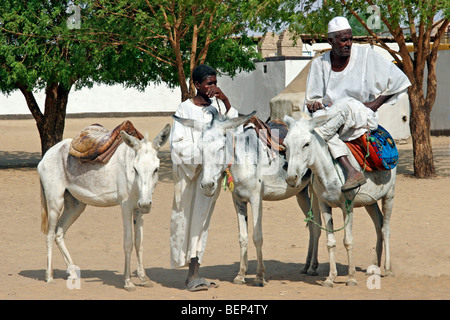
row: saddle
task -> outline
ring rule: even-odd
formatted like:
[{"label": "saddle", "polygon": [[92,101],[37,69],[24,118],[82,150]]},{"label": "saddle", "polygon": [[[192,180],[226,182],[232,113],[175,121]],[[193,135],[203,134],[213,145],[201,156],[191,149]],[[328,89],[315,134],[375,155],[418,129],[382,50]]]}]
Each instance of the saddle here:
[{"label": "saddle", "polygon": [[108,162],[118,147],[123,141],[119,134],[122,130],[131,135],[141,140],[145,137],[133,126],[133,125],[130,121],[126,120],[114,129],[111,131],[108,130],[100,124],[93,124],[81,130],[71,143],[69,153],[76,158],[82,161],[91,162],[97,162],[105,164]]},{"label": "saddle", "polygon": [[[253,127],[262,143],[270,149],[276,150],[280,153],[285,154],[286,148],[283,143],[285,137],[286,137],[288,130],[287,124],[277,119],[264,122],[255,116],[253,116],[244,124],[244,128],[247,129]],[[250,126],[251,123],[254,126]]]}]

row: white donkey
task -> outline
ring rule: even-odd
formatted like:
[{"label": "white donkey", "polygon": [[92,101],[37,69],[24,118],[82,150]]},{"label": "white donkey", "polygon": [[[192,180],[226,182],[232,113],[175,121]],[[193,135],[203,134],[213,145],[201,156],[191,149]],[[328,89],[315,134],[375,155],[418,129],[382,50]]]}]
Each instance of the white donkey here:
[{"label": "white donkey", "polygon": [[[288,176],[287,181],[292,187],[302,184],[301,178],[311,169],[313,176],[311,180],[314,192],[319,199],[319,205],[327,232],[327,245],[330,262],[330,272],[328,278],[324,281],[323,286],[332,286],[337,274],[335,255],[336,242],[333,231],[333,222],[331,212],[331,207],[337,207],[342,209],[344,216],[344,243],[348,256],[348,276],[347,285],[356,285],[355,268],[352,254],[353,244],[352,228],[353,208],[364,206],[372,219],[376,228],[377,239],[373,264],[380,266],[384,239],[385,255],[385,269],[386,275],[392,275],[389,246],[390,228],[390,220],[393,204],[396,175],[396,169],[364,172],[368,182],[359,188],[361,189],[345,193],[340,192],[345,178],[342,168],[335,164],[329,152],[326,142],[313,130],[329,118],[326,116],[313,119],[306,115],[297,121],[287,115],[284,120],[288,124],[289,130],[284,142],[287,148],[288,160]],[[351,161],[355,168],[359,166],[353,156],[350,156]],[[376,202],[381,199],[383,213]]]},{"label": "white donkey", "polygon": [[[307,186],[310,178],[306,175],[299,184],[293,189],[286,184],[285,158],[278,153],[275,159],[271,158],[266,151],[262,149],[259,139],[256,135],[255,130],[248,130],[235,135],[235,129],[246,122],[253,114],[232,119],[228,119],[218,116],[216,109],[212,108],[210,110],[213,116],[211,123],[203,126],[201,141],[203,176],[201,186],[208,197],[214,195],[218,187],[220,188],[224,173],[228,167],[233,178],[234,188],[232,195],[238,219],[240,251],[240,270],[234,280],[234,284],[244,284],[248,266],[248,242],[247,203],[250,203],[252,212],[254,229],[253,238],[257,254],[257,274],[254,282],[254,286],[265,286],[265,271],[262,252],[263,239],[262,226],[262,200],[275,201],[282,200],[295,196],[302,210],[306,216],[310,208],[310,203]],[[320,228],[308,222],[310,234],[307,261],[301,272],[316,276],[318,264],[318,242],[320,235]],[[196,121],[172,116],[186,126],[194,126]],[[315,221],[320,224],[320,214],[315,214]]]},{"label": "white donkey", "polygon": [[64,242],[64,236],[66,232],[84,210],[87,205],[102,207],[121,205],[123,218],[124,236],[125,267],[124,274],[125,283],[124,288],[129,291],[135,290],[135,286],[131,280],[130,265],[131,253],[133,249],[132,227],[134,218],[134,240],[138,261],[137,273],[143,286],[151,286],[151,282],[145,273],[143,262],[143,219],[142,214],[150,212],[153,192],[158,179],[158,171],[160,162],[157,156],[158,149],[168,140],[171,126],[167,125],[151,143],[145,139],[140,140],[121,131],[120,135],[125,143],[121,143],[107,164],[93,163],[80,163],[79,160],[69,154],[71,138],[60,142],[48,150],[38,165],[38,171],[41,183],[42,221],[42,230],[47,236],[47,259],[46,282],[53,282],[52,259],[52,248],[55,241],[63,256],[68,268],[69,278],[76,279],[75,266]]}]

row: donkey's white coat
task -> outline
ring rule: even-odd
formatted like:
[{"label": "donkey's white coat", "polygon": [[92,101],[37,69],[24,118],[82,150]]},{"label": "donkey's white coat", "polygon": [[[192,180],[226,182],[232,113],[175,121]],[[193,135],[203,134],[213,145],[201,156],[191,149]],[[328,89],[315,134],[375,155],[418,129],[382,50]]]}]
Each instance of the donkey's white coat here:
[{"label": "donkey's white coat", "polygon": [[[264,149],[263,151],[254,129],[236,134],[236,128],[246,122],[253,114],[232,119],[223,119],[216,114],[215,110],[211,110],[213,118],[210,124],[204,125],[201,138],[202,162],[203,177],[201,186],[207,196],[212,196],[221,185],[223,174],[227,167],[231,162],[230,171],[234,181],[234,189],[232,196],[238,219],[240,251],[240,269],[238,275],[234,278],[234,283],[241,284],[245,283],[245,278],[248,268],[248,241],[247,202],[251,205],[254,226],[253,239],[257,254],[257,274],[253,285],[264,286],[265,282],[264,276],[265,270],[262,253],[263,236],[262,229],[262,200],[275,201],[282,200],[295,196],[302,210],[306,216],[310,208],[310,203],[307,186],[309,181],[309,176],[305,176],[297,187],[292,188],[286,184],[285,158],[279,154],[272,160]],[[301,272],[316,276],[318,264],[318,242],[320,235],[320,228],[309,223],[310,238],[306,264]],[[195,120],[183,119],[174,116],[175,120],[179,121],[188,126],[195,126]],[[320,224],[320,214],[315,214],[315,220]],[[227,151],[233,153],[227,155]]]},{"label": "donkey's white coat", "polygon": [[[387,171],[381,170],[364,173],[368,181],[360,189],[345,193],[341,193],[341,187],[346,178],[340,165],[335,165],[324,140],[313,130],[329,119],[328,117],[319,117],[312,119],[305,115],[297,121],[287,115],[284,120],[289,126],[288,134],[284,142],[287,148],[288,160],[288,172],[287,182],[292,186],[299,185],[304,174],[310,170],[313,174],[312,183],[314,192],[319,199],[320,210],[327,230],[327,244],[330,260],[330,273],[323,286],[332,286],[337,274],[335,258],[335,251],[336,243],[333,231],[333,222],[330,208],[337,207],[342,209],[344,215],[345,225],[344,245],[347,250],[349,274],[347,284],[349,285],[356,284],[355,275],[355,268],[352,256],[353,242],[352,230],[353,208],[364,206],[372,219],[376,228],[377,239],[373,264],[380,266],[383,242],[385,249],[385,269],[386,275],[392,275],[389,244],[390,230],[390,217],[392,212],[396,174],[396,168]],[[355,169],[359,167],[354,157],[349,157]],[[347,199],[355,198],[347,210],[345,204]],[[376,201],[381,199],[382,205],[382,213]]]},{"label": "donkey's white coat", "polygon": [[54,240],[60,250],[67,265],[70,279],[77,278],[73,261],[64,243],[64,236],[66,232],[84,210],[87,205],[102,207],[121,205],[123,218],[125,263],[124,277],[126,290],[132,290],[136,288],[130,278],[130,260],[133,247],[133,232],[132,227],[134,218],[134,240],[138,261],[137,273],[143,286],[150,286],[151,282],[145,273],[143,262],[143,219],[142,214],[150,212],[153,191],[158,180],[158,171],[160,162],[157,156],[158,149],[168,140],[171,126],[167,125],[155,138],[153,142],[137,139],[121,130],[120,135],[125,143],[120,145],[107,164],[91,163],[83,163],[69,154],[71,138],[60,142],[48,150],[38,165],[38,171],[41,183],[42,221],[42,230],[47,236],[47,259],[46,282],[53,282],[52,259],[52,251]]}]

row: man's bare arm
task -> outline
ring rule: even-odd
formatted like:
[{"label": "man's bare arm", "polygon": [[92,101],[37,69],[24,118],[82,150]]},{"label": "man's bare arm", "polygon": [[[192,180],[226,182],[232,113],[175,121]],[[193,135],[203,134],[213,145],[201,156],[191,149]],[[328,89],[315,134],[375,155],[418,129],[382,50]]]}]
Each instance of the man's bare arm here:
[{"label": "man's bare arm", "polygon": [[369,108],[375,112],[377,111],[379,107],[389,100],[389,99],[393,97],[393,95],[388,95],[384,96],[382,95],[378,97],[378,98],[371,102],[368,102],[364,103],[365,106]]}]

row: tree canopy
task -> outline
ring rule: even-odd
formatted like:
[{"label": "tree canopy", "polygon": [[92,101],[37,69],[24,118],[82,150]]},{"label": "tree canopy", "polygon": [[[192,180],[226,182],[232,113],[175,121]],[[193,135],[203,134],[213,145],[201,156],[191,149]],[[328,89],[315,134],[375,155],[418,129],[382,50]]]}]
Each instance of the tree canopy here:
[{"label": "tree canopy", "polygon": [[154,61],[153,68],[145,71],[153,74],[157,81],[166,83],[169,87],[181,87],[181,101],[195,94],[192,82],[188,85],[193,68],[199,64],[207,63],[220,73],[224,73],[232,77],[241,71],[249,71],[255,68],[253,61],[258,55],[254,40],[246,34],[251,30],[264,30],[270,22],[270,12],[276,12],[283,0],[252,0],[248,1],[224,0],[118,0],[114,1],[96,0],[87,8],[96,16],[96,25],[86,31],[86,36],[92,36],[92,41],[135,48]]},{"label": "tree canopy", "polygon": [[[62,139],[69,91],[73,88],[91,87],[95,83],[120,83],[126,80],[132,82],[139,78],[135,83],[144,83],[151,80],[145,70],[151,68],[149,60],[138,60],[134,58],[137,50],[133,49],[104,46],[88,41],[83,41],[83,36],[73,23],[74,13],[71,6],[65,1],[21,1],[3,0],[0,10],[0,91],[7,94],[18,89],[22,92],[29,109],[35,119],[41,138],[41,148],[43,153],[54,144]],[[39,105],[34,96],[37,90],[43,90],[46,96],[44,105]],[[81,26],[88,27],[92,19],[85,17]]]}]

